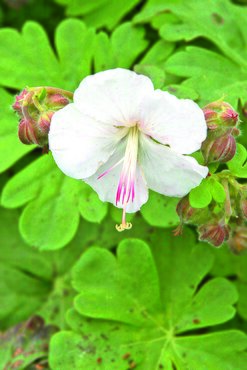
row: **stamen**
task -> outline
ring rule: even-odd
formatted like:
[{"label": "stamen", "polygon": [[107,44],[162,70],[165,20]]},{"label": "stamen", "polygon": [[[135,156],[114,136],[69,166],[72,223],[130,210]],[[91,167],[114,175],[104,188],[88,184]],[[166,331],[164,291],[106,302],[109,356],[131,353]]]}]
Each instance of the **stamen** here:
[{"label": "stamen", "polygon": [[124,157],[124,162],[120,177],[120,178],[116,194],[116,206],[120,201],[123,205],[123,209],[122,222],[120,225],[116,225],[116,229],[121,232],[127,229],[131,229],[132,224],[126,221],[126,207],[130,200],[133,202],[135,197],[135,180],[137,160],[139,131],[137,126],[135,126],[130,128],[128,135],[128,139]]}]

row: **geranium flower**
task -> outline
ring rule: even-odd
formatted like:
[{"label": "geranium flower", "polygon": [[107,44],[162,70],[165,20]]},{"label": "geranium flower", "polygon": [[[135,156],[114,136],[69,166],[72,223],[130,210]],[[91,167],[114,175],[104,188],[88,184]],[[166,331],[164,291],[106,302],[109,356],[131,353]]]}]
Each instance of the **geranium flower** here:
[{"label": "geranium flower", "polygon": [[155,90],[149,78],[131,71],[119,68],[98,73],[84,79],[74,94],[74,103],[68,105],[54,114],[52,118],[49,136],[49,147],[58,166],[65,174],[76,179],[81,179],[90,185],[98,194],[101,200],[110,202],[123,209],[122,223],[116,227],[120,231],[130,228],[131,224],[126,222],[126,213],[136,212],[148,200],[148,188],[165,195],[180,197],[185,195],[193,188],[199,185],[202,179],[206,177],[208,171],[207,167],[199,165],[196,160],[182,154],[189,154],[199,149],[206,136],[207,127],[202,110],[193,101],[185,99],[179,99],[167,92]]}]

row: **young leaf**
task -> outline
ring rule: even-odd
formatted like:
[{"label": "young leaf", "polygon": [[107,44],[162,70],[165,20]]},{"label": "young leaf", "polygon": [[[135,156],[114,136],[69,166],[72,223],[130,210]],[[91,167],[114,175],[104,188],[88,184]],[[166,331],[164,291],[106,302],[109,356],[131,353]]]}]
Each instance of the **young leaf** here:
[{"label": "young leaf", "polygon": [[49,362],[52,370],[63,366],[63,370],[100,367],[105,370],[135,368],[148,369],[195,368],[199,370],[214,370],[216,363],[219,370],[225,370],[225,368],[242,370],[246,360],[245,350],[247,346],[247,340],[245,334],[238,331],[227,331],[194,336],[192,331],[188,336],[187,331],[223,323],[233,317],[234,311],[233,305],[237,298],[236,291],[231,283],[222,278],[210,280],[198,289],[198,285],[210,269],[213,261],[210,251],[201,244],[195,244],[194,236],[186,232],[185,236],[175,239],[163,231],[154,236],[151,249],[142,240],[132,239],[122,241],[117,249],[117,259],[108,251],[98,248],[92,248],[84,254],[73,269],[74,285],[79,294],[75,299],[75,309],[68,312],[67,320],[72,330],[59,332],[52,338]]}]

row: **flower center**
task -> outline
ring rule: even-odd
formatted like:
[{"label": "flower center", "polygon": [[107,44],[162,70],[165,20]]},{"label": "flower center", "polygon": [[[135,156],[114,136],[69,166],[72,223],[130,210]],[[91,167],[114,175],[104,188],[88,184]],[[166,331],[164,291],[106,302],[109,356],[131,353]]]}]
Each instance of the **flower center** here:
[{"label": "flower center", "polygon": [[132,224],[126,221],[126,208],[129,201],[134,201],[135,195],[135,185],[136,171],[138,148],[139,130],[137,124],[129,129],[127,143],[124,157],[122,170],[121,172],[116,195],[116,206],[118,203],[122,203],[123,207],[122,223],[120,225],[116,225],[116,229],[120,232],[131,228]]}]

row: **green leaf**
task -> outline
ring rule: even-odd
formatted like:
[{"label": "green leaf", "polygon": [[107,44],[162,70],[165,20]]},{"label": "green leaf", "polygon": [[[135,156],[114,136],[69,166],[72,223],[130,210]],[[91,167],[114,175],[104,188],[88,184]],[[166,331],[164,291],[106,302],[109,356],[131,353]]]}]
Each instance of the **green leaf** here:
[{"label": "green leaf", "polygon": [[166,10],[169,11],[176,15],[179,21],[175,23],[168,22],[160,27],[160,35],[165,39],[169,41],[177,41],[184,40],[189,41],[199,37],[205,37],[216,45],[228,58],[241,63],[246,67],[246,63],[244,57],[246,56],[243,50],[246,45],[245,40],[241,37],[242,31],[238,16],[234,10],[239,8],[235,6],[229,1],[227,0],[208,1],[207,6],[202,2],[198,2],[197,0],[190,0],[186,2],[180,1],[175,4],[168,4]]},{"label": "green leaf", "polygon": [[239,316],[245,320],[247,320],[247,258],[247,254],[235,255],[228,249],[226,245],[222,248],[216,250],[218,251],[214,251],[215,257],[215,261],[211,273],[214,276],[222,276],[229,277],[234,280],[239,295],[239,299],[237,305],[237,309]]},{"label": "green leaf", "polygon": [[183,85],[172,84],[167,86],[162,90],[166,90],[170,93],[176,96],[180,99],[187,99],[198,100],[199,96],[197,92],[192,88],[184,85]]},{"label": "green leaf", "polygon": [[77,87],[82,78],[86,76],[89,72],[91,67],[91,55],[93,51],[94,33],[92,30],[86,28],[83,22],[75,19],[70,19],[62,22],[58,27],[56,31],[55,44],[59,60],[52,49],[47,36],[43,28],[37,23],[30,21],[25,23],[21,34],[14,29],[4,28],[0,30],[0,52],[1,56],[0,63],[0,68],[2,72],[0,78],[0,85],[17,89],[21,89],[27,86],[55,86],[66,89],[73,89]]},{"label": "green leaf", "polygon": [[50,293],[46,298],[43,304],[37,312],[37,314],[43,318],[47,324],[51,324],[61,329],[66,329],[67,327],[65,320],[65,314],[67,310],[73,306],[73,299],[75,295],[75,291],[71,286],[71,278],[70,273],[66,275],[62,276],[55,279],[52,291]]},{"label": "green leaf", "polygon": [[205,249],[204,244],[196,244],[193,235],[187,231],[183,237],[175,238],[166,232],[155,233],[152,239],[152,248],[142,241],[135,239],[123,240],[118,247],[116,257],[106,250],[95,247],[88,250],[73,268],[73,284],[78,293],[74,301],[75,309],[68,312],[67,319],[72,330],[61,332],[52,337],[49,361],[51,369],[76,369],[100,367],[105,370],[115,369],[124,370],[130,368],[152,369],[193,368],[200,370],[214,370],[216,365],[219,370],[231,369],[236,370],[243,369],[246,359],[245,351],[247,344],[245,333],[232,330],[210,334],[193,335],[193,330],[222,323],[233,317],[235,311],[232,305],[236,302],[237,296],[234,285],[222,278],[212,279],[198,287],[202,280],[212,267],[213,260],[209,248]]},{"label": "green leaf", "polygon": [[144,218],[149,224],[153,226],[164,227],[173,227],[179,224],[179,218],[176,212],[176,206],[178,202],[178,198],[167,197],[151,191],[149,193],[149,199],[147,203],[143,205],[141,209],[141,213]]},{"label": "green leaf", "polygon": [[154,43],[144,56],[141,61],[142,66],[143,65],[155,65],[161,68],[164,68],[165,62],[167,59],[173,52],[175,48],[175,44],[173,43],[168,42],[164,40],[159,40],[155,43]]},{"label": "green leaf", "polygon": [[130,68],[135,61],[138,56],[145,50],[148,44],[144,37],[144,29],[140,27],[134,27],[131,23],[127,22],[122,24],[117,28],[113,32],[110,39],[107,34],[103,32],[101,32],[97,35],[94,59],[96,72],[113,68],[119,67],[126,68]]},{"label": "green leaf", "polygon": [[[97,199],[97,195],[89,195],[95,193],[86,184],[81,181],[75,180],[65,176],[57,167],[53,160],[51,153],[40,158],[25,168],[11,179],[4,188],[2,194],[2,205],[6,207],[13,208],[22,206],[28,203],[22,213],[20,220],[20,230],[22,235],[27,243],[45,250],[58,249],[64,246],[70,242],[78,229],[80,213],[88,220],[92,222],[98,222],[103,219],[106,214],[106,205],[102,205]],[[93,201],[88,208],[88,199]]]},{"label": "green leaf", "polygon": [[192,207],[197,208],[203,208],[208,206],[211,202],[213,200],[217,203],[223,203],[225,200],[226,196],[224,188],[222,184],[218,181],[216,177],[211,176],[203,180],[199,186],[191,190],[189,197],[190,203]]},{"label": "green leaf", "polygon": [[107,213],[108,209],[108,204],[101,201],[100,200],[96,192],[89,191],[89,195],[80,200],[79,205],[79,210],[81,214],[84,219],[90,222],[94,222],[99,223],[104,219]]},{"label": "green leaf", "polygon": [[227,161],[227,165],[229,169],[233,175],[242,178],[247,178],[247,163],[246,165],[247,153],[246,148],[242,145],[238,143],[237,145],[237,149],[234,157],[228,163]]},{"label": "green leaf", "polygon": [[246,54],[245,50],[247,42],[247,33],[244,25],[247,19],[247,12],[245,8],[234,5],[228,0],[209,0],[206,7],[203,2],[195,0],[188,0],[186,3],[182,0],[173,0],[162,2],[158,2],[154,0],[149,0],[144,8],[135,18],[136,23],[150,22],[154,28],[158,28],[161,36],[168,41],[179,41],[183,40],[188,41],[203,37],[213,43],[230,59],[246,67]]},{"label": "green leaf", "polygon": [[211,177],[209,181],[210,186],[210,190],[213,198],[217,203],[222,203],[225,201],[226,197],[225,189],[224,188],[222,184]]},{"label": "green leaf", "polygon": [[27,245],[23,241],[18,231],[18,224],[19,212],[15,210],[5,210],[0,207],[0,232],[1,236],[0,255],[0,299],[1,303],[0,310],[0,328],[3,329],[27,319],[31,315],[41,309],[40,312],[47,322],[51,323],[64,328],[64,312],[71,304],[73,294],[73,289],[69,286],[66,275],[93,237],[97,237],[97,230],[93,224],[86,223],[85,221],[81,222],[78,232],[72,242],[65,248],[61,250],[52,252],[42,252]]},{"label": "green leaf", "polygon": [[166,72],[182,77],[186,78],[182,85],[194,89],[200,97],[200,102],[202,105],[222,98],[237,108],[239,98],[245,102],[247,90],[247,73],[235,63],[223,56],[213,51],[194,46],[189,46],[184,51],[180,51],[172,55],[166,62]]},{"label": "green leaf", "polygon": [[135,7],[141,0],[111,0],[111,3],[107,0],[95,0],[92,2],[86,2],[79,0],[54,0],[57,2],[65,6],[66,6],[66,12],[68,16],[83,16],[84,21],[88,24],[94,26],[98,28],[105,26],[109,29],[113,29],[123,17]]},{"label": "green leaf", "polygon": [[212,195],[210,190],[209,183],[207,180],[203,180],[200,185],[190,191],[189,198],[191,206],[195,208],[202,208],[206,207],[211,203],[212,199]]}]

